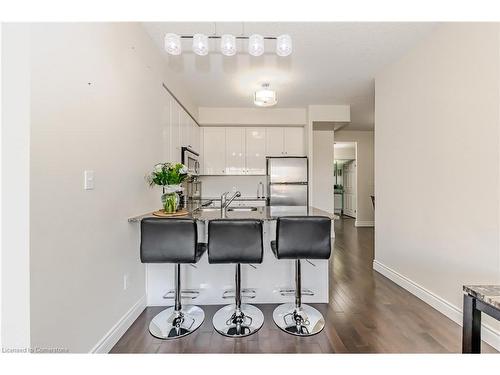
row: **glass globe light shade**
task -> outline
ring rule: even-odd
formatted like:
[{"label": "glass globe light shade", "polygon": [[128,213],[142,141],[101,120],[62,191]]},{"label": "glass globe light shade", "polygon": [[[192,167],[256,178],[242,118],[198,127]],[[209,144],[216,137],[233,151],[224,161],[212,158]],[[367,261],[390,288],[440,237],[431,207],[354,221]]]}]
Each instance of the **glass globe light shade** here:
[{"label": "glass globe light shade", "polygon": [[278,36],[277,40],[276,49],[276,54],[279,56],[284,57],[289,56],[292,52],[292,40],[290,36],[291,35],[286,34]]},{"label": "glass globe light shade", "polygon": [[229,34],[225,34],[221,36],[221,43],[220,45],[221,53],[226,56],[234,56],[236,53],[236,40],[235,36]]},{"label": "glass globe light shade", "polygon": [[209,50],[208,43],[208,38],[206,35],[202,34],[194,34],[193,37],[193,52],[198,55],[203,56],[207,55]]},{"label": "glass globe light shade", "polygon": [[248,52],[250,55],[255,56],[261,56],[264,52],[264,39],[262,35],[256,34],[254,34],[249,37]]},{"label": "glass globe light shade", "polygon": [[164,41],[164,45],[166,52],[172,55],[180,55],[182,51],[180,36],[176,34],[172,33],[166,33]]}]

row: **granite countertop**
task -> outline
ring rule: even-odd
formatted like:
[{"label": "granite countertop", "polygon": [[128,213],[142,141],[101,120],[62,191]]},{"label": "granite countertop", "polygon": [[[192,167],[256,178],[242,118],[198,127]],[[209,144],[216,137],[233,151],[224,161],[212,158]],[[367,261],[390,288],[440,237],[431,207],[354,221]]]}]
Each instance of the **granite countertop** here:
[{"label": "granite countertop", "polygon": [[[274,220],[278,217],[283,216],[327,216],[332,219],[339,218],[335,215],[332,215],[327,212],[311,206],[265,206],[263,207],[257,207],[257,211],[227,211],[224,218],[229,219],[249,219]],[[209,207],[205,208],[201,207],[204,202],[200,200],[200,203],[187,207],[189,214],[181,217],[187,218],[191,218],[202,221],[214,220],[222,218],[221,212],[220,208]],[[127,220],[130,222],[140,222],[141,219],[147,217],[153,217],[152,212],[132,217]]]},{"label": "granite countertop", "polygon": [[468,294],[487,304],[492,306],[500,310],[500,285],[463,285],[463,291]]},{"label": "granite countertop", "polygon": [[[267,199],[264,197],[250,197],[247,196],[243,197],[235,198],[234,201],[264,201]],[[221,200],[220,196],[218,197],[213,197],[203,198],[203,200],[221,201],[219,200]],[[227,196],[229,197],[233,194],[231,193]]]}]

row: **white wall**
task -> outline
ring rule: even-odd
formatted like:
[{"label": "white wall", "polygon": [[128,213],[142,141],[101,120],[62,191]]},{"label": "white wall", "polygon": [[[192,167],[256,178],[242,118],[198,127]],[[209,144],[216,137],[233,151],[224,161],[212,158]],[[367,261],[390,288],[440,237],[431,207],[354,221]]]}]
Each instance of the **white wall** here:
[{"label": "white wall", "polygon": [[307,121],[307,110],[304,108],[228,108],[206,107],[200,107],[198,110],[198,120],[201,125],[228,125],[235,126],[239,125],[243,126],[254,125],[273,126],[271,125],[304,126]]},{"label": "white wall", "polygon": [[30,98],[29,33],[29,26],[24,24],[11,24],[3,23],[2,28],[2,136],[1,141],[2,178],[1,199],[2,212],[1,273],[1,345],[4,350],[30,348],[30,284],[29,269],[30,265],[29,252],[29,179]]},{"label": "white wall", "polygon": [[[156,47],[140,25],[124,23],[77,24],[37,24],[32,26],[31,41],[32,106],[31,155],[31,336],[32,346],[66,348],[73,352],[86,352],[92,349],[103,350],[95,346],[128,311],[138,312],[143,307],[145,291],[144,267],[139,260],[139,229],[127,223],[127,218],[158,206],[160,193],[148,187],[143,177],[157,161],[162,160],[165,154],[162,142],[165,96],[161,83],[166,80],[165,64]],[[83,173],[84,169],[95,170],[95,190],[83,191]],[[128,274],[130,285],[128,291],[123,288],[123,276]]]},{"label": "white wall", "polygon": [[334,150],[334,154],[335,160],[352,160],[356,158],[356,144],[353,142],[340,143],[336,140],[335,139]]},{"label": "white wall", "polygon": [[312,186],[312,198],[311,205],[315,207],[326,211],[333,214],[334,210],[334,185],[335,181],[333,172],[334,166],[334,134],[333,130],[313,130],[313,149],[314,167],[312,171],[312,178],[314,182]]},{"label": "white wall", "polygon": [[357,150],[356,160],[357,166],[357,207],[356,226],[374,226],[374,211],[370,196],[374,193],[374,131],[351,131],[344,129],[335,132],[335,142],[356,142]]},{"label": "white wall", "polygon": [[[499,177],[500,164],[499,151],[500,121],[499,117],[500,89],[500,45],[498,24],[457,24],[443,25],[399,61],[389,66],[376,77],[375,147],[376,199],[375,267],[402,284],[459,323],[461,318],[463,284],[500,284],[499,207],[500,190]],[[476,183],[470,183],[465,176],[474,173]],[[494,340],[492,332],[485,339]],[[427,178],[421,178],[423,169]]]},{"label": "white wall", "polygon": [[[304,139],[306,147],[305,151],[307,152],[309,167],[309,202],[314,205],[315,198],[313,193],[322,189],[316,190],[314,175],[321,176],[315,172],[315,155],[321,156],[321,153],[314,151],[314,142],[313,131],[320,131],[331,132],[333,134],[335,128],[341,123],[346,123],[350,122],[350,105],[309,105],[307,112],[307,123],[304,130]],[[326,194],[325,197],[319,198],[325,202],[326,202]],[[331,168],[332,174],[332,180],[333,178],[333,168]],[[332,154],[333,152],[333,141],[332,143]],[[319,168],[323,169],[324,165]],[[331,138],[329,134],[327,138]]]}]

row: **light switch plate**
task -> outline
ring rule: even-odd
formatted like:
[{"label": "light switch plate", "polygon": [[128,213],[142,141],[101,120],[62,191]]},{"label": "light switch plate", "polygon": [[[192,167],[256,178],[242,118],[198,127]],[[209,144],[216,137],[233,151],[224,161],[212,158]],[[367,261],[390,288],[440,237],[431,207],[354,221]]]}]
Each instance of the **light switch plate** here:
[{"label": "light switch plate", "polygon": [[84,190],[93,190],[94,188],[94,171],[92,170],[85,170],[84,173]]}]

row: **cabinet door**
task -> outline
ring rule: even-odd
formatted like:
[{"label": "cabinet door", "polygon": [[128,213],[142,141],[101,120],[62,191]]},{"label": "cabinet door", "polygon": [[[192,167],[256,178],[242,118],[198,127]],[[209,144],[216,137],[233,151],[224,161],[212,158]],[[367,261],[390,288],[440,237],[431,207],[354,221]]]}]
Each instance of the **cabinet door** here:
[{"label": "cabinet door", "polygon": [[283,132],[283,128],[275,127],[270,128],[266,128],[266,156],[284,156]]},{"label": "cabinet door", "polygon": [[189,145],[190,139],[190,133],[191,129],[189,119],[190,121],[190,117],[181,107],[180,112],[180,143],[181,147],[185,147]]},{"label": "cabinet door", "polygon": [[165,90],[161,90],[163,91],[161,114],[162,137],[163,143],[162,161],[167,161],[171,160],[171,126],[171,97]]},{"label": "cabinet door", "polygon": [[262,175],[266,173],[266,130],[262,128],[246,128],[246,132],[245,136],[246,142],[246,174],[253,175]]},{"label": "cabinet door", "polygon": [[285,156],[304,156],[304,150],[303,127],[289,127],[284,129],[284,152]]},{"label": "cabinet door", "polygon": [[204,128],[203,147],[203,152],[204,174],[213,175],[225,175],[226,156],[225,137],[225,128],[215,128],[208,127]]},{"label": "cabinet door", "polygon": [[180,115],[181,108],[177,102],[173,98],[171,101],[171,145],[170,162],[181,162],[180,129],[180,119],[181,113]]},{"label": "cabinet door", "polygon": [[190,133],[189,142],[188,146],[196,152],[198,153],[200,152],[199,141],[200,136],[199,131],[200,131],[198,126],[190,117],[189,120]]},{"label": "cabinet door", "polygon": [[239,128],[226,128],[226,174],[235,175],[245,174],[245,129]]}]

